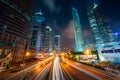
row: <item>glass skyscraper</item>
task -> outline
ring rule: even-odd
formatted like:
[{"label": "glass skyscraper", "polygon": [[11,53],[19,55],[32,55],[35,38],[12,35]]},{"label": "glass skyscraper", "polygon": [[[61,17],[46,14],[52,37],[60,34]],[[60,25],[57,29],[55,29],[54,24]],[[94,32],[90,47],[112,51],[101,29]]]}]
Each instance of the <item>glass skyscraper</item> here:
[{"label": "glass skyscraper", "polygon": [[92,30],[95,45],[95,49],[96,48],[101,46],[101,44],[109,44],[109,43],[114,41],[114,36],[113,38],[112,32],[108,23],[108,21],[103,14],[100,6],[96,4],[94,4],[94,5],[89,7],[87,15],[88,15],[88,19],[90,24],[91,32]]},{"label": "glass skyscraper", "polygon": [[59,54],[60,50],[60,36],[59,35],[55,35],[54,38],[54,50],[56,50]]},{"label": "glass skyscraper", "polygon": [[45,53],[50,53],[52,50],[52,29],[48,26],[46,27],[45,38],[45,47],[44,50],[45,48]]},{"label": "glass skyscraper", "polygon": [[32,29],[32,35],[31,46],[35,47],[36,49],[36,58],[38,54],[38,53],[43,52],[44,53],[45,39],[45,29],[46,31],[45,27],[46,29],[45,19],[41,11],[37,13],[35,13],[35,14],[32,18],[32,20],[30,26]]},{"label": "glass skyscraper", "polygon": [[76,52],[80,52],[84,51],[84,44],[82,30],[81,25],[79,17],[78,12],[75,8],[72,8],[72,12],[74,25],[74,29],[75,41],[75,50]]}]

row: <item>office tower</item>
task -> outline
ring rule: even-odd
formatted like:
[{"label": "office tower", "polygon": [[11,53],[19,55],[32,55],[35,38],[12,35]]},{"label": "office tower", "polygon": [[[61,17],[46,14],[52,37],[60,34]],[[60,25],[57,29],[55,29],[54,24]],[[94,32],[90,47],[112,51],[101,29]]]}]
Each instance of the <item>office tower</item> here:
[{"label": "office tower", "polygon": [[32,16],[32,20],[30,24],[30,26],[32,30],[32,35],[31,46],[35,47],[36,49],[36,58],[38,55],[38,53],[43,52],[44,54],[44,50],[45,36],[45,27],[46,29],[45,19],[41,11],[37,13],[34,13],[36,14]]},{"label": "office tower", "polygon": [[114,33],[113,34],[113,35],[115,39],[116,42],[120,42],[120,32],[116,32]]},{"label": "office tower", "polygon": [[104,43],[108,44],[114,41],[114,38],[112,34],[112,30],[111,30],[109,25],[108,22],[108,21],[103,14],[100,6],[96,4],[93,5],[95,6],[89,7],[87,15],[88,15],[88,19],[90,24],[91,32],[92,30],[95,45],[96,48],[101,46],[101,44],[106,44]]},{"label": "office tower", "polygon": [[45,32],[46,30],[45,35],[45,47],[44,50],[45,48],[45,53],[50,53],[52,50],[52,29],[48,26],[47,25]]},{"label": "office tower", "polygon": [[[16,0],[0,0],[0,58],[5,58],[1,60],[7,60],[6,59],[7,56],[11,57],[6,61],[7,63],[7,61],[13,63],[11,64],[23,62],[25,53],[25,48],[27,40],[27,36],[28,26],[31,19],[31,17],[33,2],[35,0],[22,0],[24,1]],[[3,62],[5,61],[1,61]]]},{"label": "office tower", "polygon": [[76,52],[80,52],[84,51],[84,43],[83,39],[82,28],[79,17],[78,12],[75,8],[72,8],[72,12],[74,25],[74,29],[75,39],[75,50]]},{"label": "office tower", "polygon": [[55,49],[58,54],[60,51],[60,36],[59,35],[55,35],[54,38],[54,51]]}]

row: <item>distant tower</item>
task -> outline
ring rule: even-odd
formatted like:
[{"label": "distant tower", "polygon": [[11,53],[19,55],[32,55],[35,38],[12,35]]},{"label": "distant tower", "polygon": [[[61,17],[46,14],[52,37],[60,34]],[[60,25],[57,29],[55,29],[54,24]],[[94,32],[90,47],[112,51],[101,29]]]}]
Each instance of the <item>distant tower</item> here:
[{"label": "distant tower", "polygon": [[45,53],[48,53],[52,51],[52,29],[48,26],[47,25],[45,32],[46,30],[45,35],[45,47],[44,50],[45,48]]},{"label": "distant tower", "polygon": [[60,50],[60,37],[61,36],[57,35],[55,36],[54,37],[54,48],[59,54]]},{"label": "distant tower", "polygon": [[74,8],[72,8],[72,12],[74,24],[74,28],[75,40],[75,50],[76,52],[80,52],[84,51],[84,44],[82,30],[81,25],[78,13],[76,9]]},{"label": "distant tower", "polygon": [[93,34],[95,46],[96,48],[101,46],[101,44],[103,44],[108,43],[109,45],[109,43],[114,41],[114,37],[112,35],[112,29],[111,31],[109,24],[108,26],[108,21],[103,14],[100,6],[94,3],[94,5],[90,7],[89,7],[87,15],[88,15],[88,19],[90,24],[91,30]]}]

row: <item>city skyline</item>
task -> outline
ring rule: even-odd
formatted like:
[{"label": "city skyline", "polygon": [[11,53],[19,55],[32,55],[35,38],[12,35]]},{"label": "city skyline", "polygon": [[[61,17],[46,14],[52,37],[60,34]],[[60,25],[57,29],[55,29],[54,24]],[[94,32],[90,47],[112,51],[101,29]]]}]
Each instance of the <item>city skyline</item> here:
[{"label": "city skyline", "polygon": [[[60,1],[62,0],[50,0],[50,3],[47,2],[47,0],[43,0],[39,1],[39,0],[38,1],[36,0],[36,4],[33,10],[34,12],[39,11],[40,8],[42,10],[44,14],[46,19],[46,23],[53,29],[53,33],[61,35],[61,40],[63,37],[64,41],[62,43],[73,47],[70,48],[72,48],[76,45],[73,45],[73,41],[74,39],[70,37],[65,37],[63,36],[67,33],[62,31],[66,31],[64,30],[71,27],[69,26],[71,24],[72,18],[72,14],[71,10],[73,6],[74,7],[78,10],[78,14],[81,14],[79,15],[81,18],[81,23],[83,27],[83,31],[84,35],[85,36],[90,39],[89,43],[93,43],[93,40],[88,36],[91,36],[91,33],[88,19],[86,18],[88,18],[87,14],[87,10],[88,4],[93,4],[93,2],[91,1],[96,1],[101,7],[103,11],[103,12],[108,19],[113,32],[120,32],[119,25],[120,27],[119,21],[119,17],[116,15],[119,15],[120,12],[118,11],[117,11],[119,7],[119,1],[115,1],[117,2],[113,3],[117,5],[111,6],[112,4],[112,0],[94,0],[90,1],[92,0],[83,1],[85,0],[78,1],[80,0],[71,1],[73,0]],[[68,41],[69,39],[69,44],[66,43],[66,41]],[[40,4],[40,6],[37,6],[37,4]],[[71,30],[73,28],[69,29]],[[73,33],[70,34],[73,35]],[[111,9],[108,8],[110,7]],[[60,14],[60,18],[59,16]],[[68,47],[67,45],[66,47]]]},{"label": "city skyline", "polygon": [[113,28],[114,22],[120,24],[119,8],[120,6],[116,0],[113,4],[113,0],[0,0],[0,80],[120,80],[120,37],[119,26]]}]

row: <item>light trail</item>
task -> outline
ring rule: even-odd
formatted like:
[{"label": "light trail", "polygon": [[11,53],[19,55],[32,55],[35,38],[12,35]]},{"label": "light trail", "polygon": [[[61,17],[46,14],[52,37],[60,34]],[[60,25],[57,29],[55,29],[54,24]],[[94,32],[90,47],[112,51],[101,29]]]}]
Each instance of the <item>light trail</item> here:
[{"label": "light trail", "polygon": [[63,65],[61,62],[61,66],[66,79],[64,80],[75,80],[73,78]]},{"label": "light trail", "polygon": [[82,71],[75,68],[67,64],[63,63],[61,63],[63,68],[66,70],[64,71],[66,71],[73,77],[69,79],[66,80],[79,80],[77,79],[82,80],[99,80],[87,74]]},{"label": "light trail", "polygon": [[88,75],[92,76],[97,79],[100,80],[102,79],[98,77],[84,70],[79,67],[78,69],[78,67],[73,65],[69,63],[66,63],[73,67],[83,72],[88,74]]},{"label": "light trail", "polygon": [[105,80],[106,78],[110,80],[114,80],[114,78],[107,75],[92,68],[88,66],[81,64],[77,64],[79,63],[66,59],[65,58],[66,63],[71,66],[89,75],[94,77],[95,78],[99,80],[103,80],[104,79]]},{"label": "light trail", "polygon": [[54,58],[52,57],[49,58],[43,61],[39,62],[38,63],[31,66],[25,69],[20,71],[20,72],[15,73],[6,78],[6,80],[13,80],[13,78],[17,77],[19,75],[23,74],[24,76],[23,72],[27,72],[31,70],[37,66],[45,62],[46,61],[48,61]]},{"label": "light trail", "polygon": [[61,68],[59,60],[59,57],[56,57],[53,64],[53,71],[52,76],[52,80],[64,80],[63,74]]},{"label": "light trail", "polygon": [[43,80],[50,69],[50,67],[52,63],[53,62],[50,63],[38,74],[34,80]]}]

